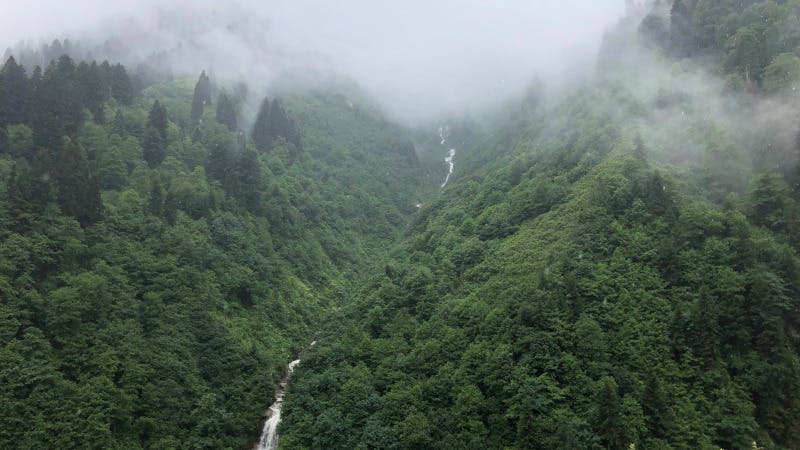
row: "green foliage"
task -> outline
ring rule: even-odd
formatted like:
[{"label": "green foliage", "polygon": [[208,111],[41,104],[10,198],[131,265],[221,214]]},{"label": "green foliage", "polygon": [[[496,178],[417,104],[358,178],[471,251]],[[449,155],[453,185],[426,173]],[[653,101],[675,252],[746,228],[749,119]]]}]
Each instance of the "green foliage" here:
[{"label": "green foliage", "polygon": [[223,92],[219,97],[217,101],[216,118],[217,122],[226,126],[230,132],[234,132],[238,130],[237,121],[237,115],[234,102]]},{"label": "green foliage", "polygon": [[[795,82],[797,67],[796,58],[792,58],[800,45],[800,21],[798,17],[798,3],[794,1],[779,2],[750,0],[746,1],[734,1],[676,0],[672,5],[671,13],[670,48],[678,57],[716,55],[724,58],[723,70],[743,78],[749,86],[756,83],[761,84],[769,93],[785,89]],[[647,25],[650,30],[654,25]]]},{"label": "green foliage", "polygon": [[0,127],[4,127],[8,125],[23,124],[27,123],[30,104],[31,86],[23,67],[18,64],[12,55],[5,63],[0,71],[0,96],[3,100],[0,106]]},{"label": "green foliage", "polygon": [[[250,143],[237,133],[236,102],[221,94],[215,116],[202,110],[212,100],[208,78],[157,83],[135,97],[123,66],[73,62],[66,56],[28,78],[11,60],[0,73],[1,93],[13,78],[28,85],[26,116],[8,119],[10,95],[0,96],[0,128],[5,132],[0,172],[0,448],[244,448],[258,436],[257,426],[289,359],[304,352],[287,393],[280,432],[284,448],[575,448],[748,448],[758,444],[777,449],[800,448],[800,274],[797,181],[778,173],[751,173],[747,150],[760,144],[712,118],[697,119],[703,108],[669,85],[645,101],[629,87],[605,79],[547,107],[527,98],[524,113],[484,138],[477,130],[462,131],[475,145],[459,151],[459,175],[439,195],[422,197],[438,185],[418,154],[419,142],[375,112],[353,90],[324,89],[261,102]],[[638,28],[650,45],[667,47],[674,56],[715,60],[744,87],[786,93],[796,80],[797,2],[675,0],[668,35],[664,15],[653,15]],[[652,126],[674,109],[688,112],[658,128]]]},{"label": "green foliage", "polygon": [[298,159],[302,152],[302,146],[300,140],[300,136],[292,119],[289,118],[283,107],[281,100],[277,98],[270,102],[266,97],[262,103],[257,116],[252,135],[255,146],[260,152],[274,152],[276,148],[285,147],[285,159],[292,161]]},{"label": "green foliage", "polygon": [[772,93],[794,90],[798,87],[798,82],[800,82],[800,58],[791,53],[784,53],[775,57],[771,64],[765,68],[763,86],[766,91]]},{"label": "green foliage", "polygon": [[[281,435],[288,448],[313,448],[331,427],[314,421],[318,416],[340,421],[327,445],[368,448],[378,442],[386,448],[747,448],[754,439],[775,448],[795,448],[800,437],[794,387],[800,381],[798,343],[792,324],[800,322],[797,312],[798,257],[789,240],[788,224],[795,208],[784,179],[776,174],[753,176],[746,202],[723,201],[727,193],[744,191],[734,179],[745,159],[708,156],[689,174],[655,162],[652,151],[629,125],[600,111],[617,111],[625,90],[608,96],[588,89],[539,114],[480,143],[459,164],[473,168],[471,178],[462,177],[416,215],[403,242],[353,297],[338,319],[307,354],[287,393]],[[736,155],[736,135],[712,126],[691,131],[710,154]]]},{"label": "green foliage", "polygon": [[[309,96],[292,96],[293,106],[303,113],[303,126],[292,128],[298,143],[303,132],[316,156],[290,161],[294,146],[279,134],[269,155],[238,145],[228,123],[205,122],[196,134],[188,121],[192,96],[184,81],[157,84],[133,98],[124,67],[73,62],[66,57],[47,68],[33,95],[30,119],[2,127],[9,138],[0,162],[0,410],[0,448],[245,448],[259,436],[258,424],[288,360],[308,343],[326,311],[335,307],[362,270],[384,255],[413,208],[423,171],[392,155],[401,131],[376,116],[348,114],[332,101]],[[364,372],[345,386],[350,406],[375,409],[378,396]],[[351,448],[337,433],[346,425],[331,412],[318,419],[319,441]],[[358,424],[370,423],[371,442],[395,442],[391,432],[370,417],[360,416]],[[325,128],[329,120],[348,121],[346,138]],[[393,181],[370,171],[377,160],[397,176]],[[320,157],[332,146],[349,165]],[[276,102],[283,125],[290,124],[289,114]],[[116,110],[111,120],[100,120],[100,111]]]},{"label": "green foliage", "polygon": [[191,111],[191,119],[195,123],[202,118],[205,106],[211,106],[211,89],[210,80],[203,70],[195,86]]}]

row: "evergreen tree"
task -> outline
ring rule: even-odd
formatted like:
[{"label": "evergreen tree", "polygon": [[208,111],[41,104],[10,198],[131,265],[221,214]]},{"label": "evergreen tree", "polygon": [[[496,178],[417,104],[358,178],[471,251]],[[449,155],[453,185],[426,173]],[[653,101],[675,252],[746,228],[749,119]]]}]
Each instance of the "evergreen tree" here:
[{"label": "evergreen tree", "polygon": [[646,418],[645,422],[649,432],[655,437],[659,439],[664,439],[669,437],[673,421],[672,409],[661,382],[657,376],[652,373],[647,373],[645,381],[642,396],[642,408]]},{"label": "evergreen tree", "polygon": [[83,107],[76,81],[76,66],[73,60],[67,55],[62,55],[56,64],[58,88],[60,96],[52,99],[56,102],[62,102],[64,126],[66,134],[73,135],[77,132],[79,127],[83,120]]},{"label": "evergreen tree", "polygon": [[788,189],[782,176],[774,173],[758,174],[751,183],[749,195],[750,211],[753,222],[771,229],[777,231],[785,229],[787,220],[787,213],[786,209],[788,197]]},{"label": "evergreen tree", "polygon": [[692,330],[693,338],[691,342],[696,356],[707,365],[711,365],[715,363],[719,357],[720,332],[719,325],[719,315],[717,307],[706,286],[702,286],[692,315]]},{"label": "evergreen tree", "polygon": [[240,153],[236,163],[235,178],[235,197],[239,200],[240,204],[253,213],[258,213],[260,209],[264,187],[263,182],[262,175],[257,153],[249,147]]},{"label": "evergreen tree", "polygon": [[614,449],[621,449],[626,448],[628,444],[623,427],[622,412],[622,403],[618,393],[618,386],[614,379],[610,377],[605,377],[600,380],[600,389],[598,393],[597,402],[598,409],[597,414],[598,423],[597,432],[606,444],[607,448]]},{"label": "evergreen tree", "polygon": [[270,105],[269,120],[269,124],[268,128],[270,136],[274,139],[275,137],[282,136],[286,137],[289,126],[289,121],[285,111],[279,98],[275,98]]},{"label": "evergreen tree", "polygon": [[269,128],[272,138],[282,137],[293,146],[291,155],[295,160],[301,151],[299,134],[296,129],[294,122],[290,119],[282,105],[281,100],[277,98],[271,103],[269,118]]},{"label": "evergreen tree", "polygon": [[227,134],[220,134],[213,137],[209,144],[209,150],[205,164],[206,173],[209,178],[215,180],[220,181],[225,188],[229,187],[233,177],[235,159],[233,151],[234,145],[231,136]]},{"label": "evergreen tree", "polygon": [[229,131],[233,132],[237,130],[237,121],[235,108],[233,103],[224,92],[220,94],[217,102],[216,117],[217,122],[226,126]]},{"label": "evergreen tree", "polygon": [[155,126],[149,123],[145,129],[145,130],[142,140],[143,158],[152,169],[162,163],[166,156],[166,140]]},{"label": "evergreen tree", "polygon": [[682,57],[690,55],[694,46],[694,32],[691,20],[690,12],[685,0],[674,0],[671,11],[671,16],[670,39],[671,48],[675,55]]},{"label": "evergreen tree", "polygon": [[0,69],[0,130],[4,130],[7,124],[6,114],[7,104],[6,106],[7,98],[3,71]]},{"label": "evergreen tree", "polygon": [[74,81],[75,65],[69,57],[64,56],[56,63],[51,63],[47,68],[37,86],[33,99],[31,112],[32,118],[31,122],[34,134],[34,141],[36,145],[49,149],[55,153],[61,146],[63,137],[73,135],[77,130],[82,120],[82,106]]},{"label": "evergreen tree", "polygon": [[59,39],[54,39],[52,43],[48,47],[46,44],[43,53],[46,55],[45,60],[48,61],[55,60],[64,55],[63,48]]},{"label": "evergreen tree", "polygon": [[797,161],[795,164],[794,172],[792,175],[793,181],[791,185],[791,189],[794,200],[800,204],[800,131],[795,135],[795,140],[794,144],[795,150],[795,154]]},{"label": "evergreen tree", "polygon": [[164,211],[165,193],[158,178],[156,176],[151,183],[150,195],[148,203],[148,209],[151,214],[157,217],[161,217]]},{"label": "evergreen tree", "polygon": [[257,149],[262,152],[266,152],[270,150],[272,146],[272,141],[270,117],[270,101],[265,97],[261,105],[254,124],[252,135]]},{"label": "evergreen tree", "polygon": [[119,102],[124,104],[128,104],[132,101],[133,95],[133,90],[131,81],[124,66],[117,64],[110,68],[109,83],[112,97]]},{"label": "evergreen tree", "polygon": [[99,187],[95,178],[91,173],[87,162],[79,145],[74,141],[67,139],[58,154],[57,167],[58,201],[65,214],[75,217],[82,226],[87,226],[100,219],[102,212],[102,204]]},{"label": "evergreen tree", "polygon": [[127,137],[127,125],[123,114],[121,110],[117,109],[115,116],[110,125],[111,132],[123,137]]},{"label": "evergreen tree", "polygon": [[14,164],[7,186],[6,196],[9,214],[11,218],[11,226],[17,231],[21,231],[28,228],[33,220],[36,212],[39,209],[31,197],[33,185],[32,177],[28,166],[24,161]]},{"label": "evergreen tree", "polygon": [[5,126],[1,124],[0,125],[0,154],[9,152],[9,148],[7,130]]},{"label": "evergreen tree", "polygon": [[157,99],[152,106],[148,116],[148,126],[154,128],[159,134],[165,143],[167,139],[167,132],[168,120],[166,110]]},{"label": "evergreen tree", "polygon": [[101,73],[100,67],[94,62],[90,65],[85,62],[81,62],[76,69],[76,84],[82,103],[93,115],[96,122],[101,124],[105,122],[104,105],[108,98],[109,89]]},{"label": "evergreen tree", "polygon": [[202,116],[204,111],[204,107],[211,104],[211,90],[210,81],[204,70],[200,76],[195,86],[191,112],[192,121],[196,123]]},{"label": "evergreen tree", "polygon": [[30,177],[33,181],[30,187],[30,199],[37,205],[43,206],[57,200],[55,183],[56,179],[54,159],[54,155],[46,149],[40,149],[34,152],[30,160]]},{"label": "evergreen tree", "polygon": [[293,122],[288,116],[281,103],[280,99],[276,98],[270,103],[266,98],[261,106],[256,121],[253,132],[253,137],[257,147],[260,151],[265,152],[269,151],[275,143],[276,138],[282,137],[289,145],[290,159],[295,160],[302,151],[300,144],[299,134],[297,131]]},{"label": "evergreen tree", "polygon": [[0,72],[0,127],[7,125],[20,124],[28,123],[28,115],[31,94],[30,83],[22,66],[18,65],[13,57],[9,57]]},{"label": "evergreen tree", "polygon": [[37,65],[34,69],[31,75],[29,82],[30,82],[31,96],[33,96],[33,94],[40,84],[43,74],[41,67]]}]

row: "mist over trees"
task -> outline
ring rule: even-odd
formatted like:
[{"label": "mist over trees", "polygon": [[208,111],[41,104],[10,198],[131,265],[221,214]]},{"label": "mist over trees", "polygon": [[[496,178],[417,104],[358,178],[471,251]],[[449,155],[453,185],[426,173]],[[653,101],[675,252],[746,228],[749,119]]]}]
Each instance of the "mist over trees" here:
[{"label": "mist over trees", "polygon": [[[185,59],[217,44],[200,39],[154,51],[132,65],[96,60],[90,54],[125,54],[113,39],[97,44],[68,39],[11,49],[0,66],[0,382],[0,448],[244,448],[252,446],[289,360],[301,359],[288,383],[279,431],[281,448],[367,449],[465,448],[632,449],[800,449],[800,106],[800,1],[627,1],[628,13],[600,39],[597,65],[583,81],[554,88],[547,76],[479,115],[466,111],[416,127],[403,126],[382,112],[385,99],[342,78],[306,84],[217,76],[219,61],[199,58],[188,72]],[[468,39],[458,44],[473,53],[502,53],[509,41],[525,50],[528,30],[496,42],[496,28],[469,30],[488,43],[485,48]],[[465,2],[463,16],[417,17],[421,24],[460,24],[477,9],[488,24],[495,13]],[[409,99],[424,105],[451,92],[465,97],[505,93],[498,85],[461,94],[456,81],[439,97]],[[256,36],[228,47],[231,68],[261,40]],[[566,2],[576,29],[599,6]],[[426,71],[464,53],[442,53],[414,70]],[[267,50],[252,57],[255,75],[272,61]],[[452,148],[457,157],[449,184],[440,184],[450,166],[442,161]],[[554,21],[553,47],[560,49],[564,23]],[[247,35],[232,20],[228,36]],[[521,15],[528,7],[513,3],[507,6]],[[499,56],[491,76],[504,74]],[[552,59],[530,54],[542,66]]]}]

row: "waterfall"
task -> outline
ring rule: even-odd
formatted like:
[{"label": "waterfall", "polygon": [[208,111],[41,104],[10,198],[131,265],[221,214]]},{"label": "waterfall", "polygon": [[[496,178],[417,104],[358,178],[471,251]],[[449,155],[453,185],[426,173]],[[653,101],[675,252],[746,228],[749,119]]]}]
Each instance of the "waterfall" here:
[{"label": "waterfall", "polygon": [[[455,148],[450,148],[444,161],[449,165],[449,169],[445,179],[440,188],[444,188],[448,183],[450,178],[454,171],[454,159],[456,152]],[[439,127],[438,132],[439,136],[441,139],[440,145],[444,146],[449,136],[450,131],[449,126],[445,125]]]},{"label": "waterfall", "polygon": [[443,189],[447,184],[450,177],[453,173],[454,169],[454,158],[456,151],[455,149],[450,149],[445,160],[446,163],[449,164],[449,170],[447,174],[444,182],[441,186]]},{"label": "waterfall", "polygon": [[279,383],[274,402],[269,408],[268,413],[268,418],[264,425],[262,433],[256,448],[258,450],[275,450],[278,446],[278,439],[277,428],[280,421],[282,404],[289,379],[295,367],[300,363],[299,358],[289,363],[286,376]]}]

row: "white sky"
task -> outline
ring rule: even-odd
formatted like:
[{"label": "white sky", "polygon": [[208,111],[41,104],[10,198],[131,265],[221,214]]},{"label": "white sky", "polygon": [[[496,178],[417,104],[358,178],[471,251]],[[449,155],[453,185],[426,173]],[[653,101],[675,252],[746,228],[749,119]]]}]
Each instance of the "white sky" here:
[{"label": "white sky", "polygon": [[[399,115],[433,114],[483,106],[487,97],[499,97],[523,88],[534,74],[551,81],[557,81],[569,73],[589,70],[603,33],[620,18],[624,9],[624,0],[264,0],[69,0],[0,0],[0,50],[22,40],[50,39],[77,32],[98,32],[109,18],[132,17],[151,33],[164,34],[170,39],[186,40],[186,35],[174,29],[198,24],[192,40],[208,46],[208,54],[201,58],[193,53],[192,60],[230,58],[230,62],[214,61],[216,68],[252,66],[254,57],[265,45],[287,56],[320,60],[353,77],[381,98]],[[202,18],[214,15],[228,21],[246,20],[250,27],[248,42],[228,38],[225,27],[204,24]],[[170,12],[184,22],[178,25],[163,22],[163,11]],[[254,47],[242,53],[244,44]]]}]

